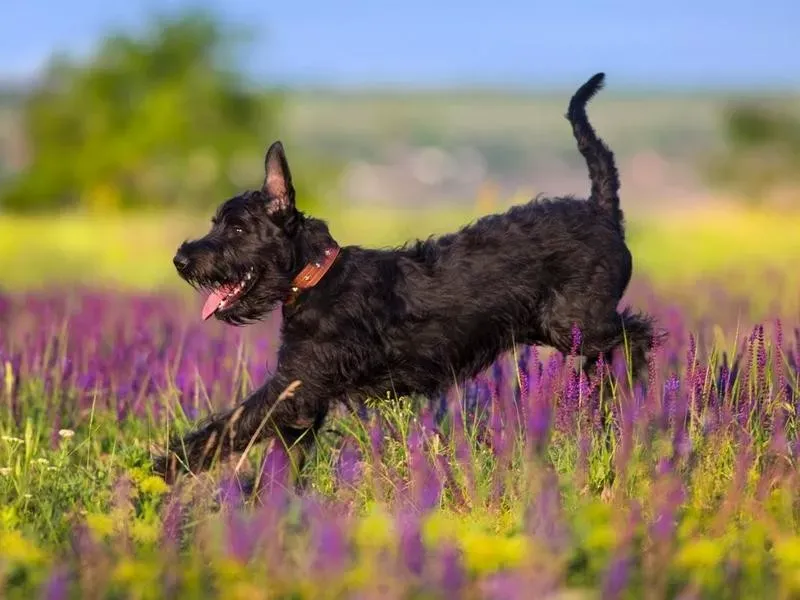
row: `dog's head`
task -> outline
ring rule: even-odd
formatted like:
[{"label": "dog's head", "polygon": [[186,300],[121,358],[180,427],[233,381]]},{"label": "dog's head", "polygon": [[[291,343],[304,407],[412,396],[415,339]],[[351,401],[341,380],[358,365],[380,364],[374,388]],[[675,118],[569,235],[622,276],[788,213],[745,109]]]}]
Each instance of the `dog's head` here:
[{"label": "dog's head", "polygon": [[181,277],[195,287],[208,291],[209,295],[202,312],[203,320],[213,316],[229,324],[242,324],[259,320],[285,300],[290,292],[293,277],[319,244],[320,239],[330,239],[326,226],[320,221],[304,217],[295,207],[295,193],[288,164],[281,142],[275,142],[267,151],[265,159],[265,179],[260,189],[243,193],[224,202],[213,217],[210,231],[201,239],[183,242],[172,260]]}]

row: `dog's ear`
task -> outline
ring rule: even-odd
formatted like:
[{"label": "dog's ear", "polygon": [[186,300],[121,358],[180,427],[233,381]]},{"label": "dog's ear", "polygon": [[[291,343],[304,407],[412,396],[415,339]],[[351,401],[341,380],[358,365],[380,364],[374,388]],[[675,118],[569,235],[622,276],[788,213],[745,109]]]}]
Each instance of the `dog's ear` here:
[{"label": "dog's ear", "polygon": [[268,197],[268,210],[269,214],[283,213],[294,209],[295,192],[292,183],[291,174],[281,141],[276,141],[268,149],[265,158],[265,179],[261,190]]}]

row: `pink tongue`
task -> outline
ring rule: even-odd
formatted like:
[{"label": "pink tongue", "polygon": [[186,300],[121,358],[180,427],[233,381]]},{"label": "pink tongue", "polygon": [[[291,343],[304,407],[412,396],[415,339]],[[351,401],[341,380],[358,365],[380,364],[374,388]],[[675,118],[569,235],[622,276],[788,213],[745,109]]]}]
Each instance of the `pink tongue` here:
[{"label": "pink tongue", "polygon": [[208,297],[202,309],[202,319],[205,320],[209,319],[217,310],[220,303],[225,297],[227,297],[232,286],[222,286],[216,290],[212,291]]}]

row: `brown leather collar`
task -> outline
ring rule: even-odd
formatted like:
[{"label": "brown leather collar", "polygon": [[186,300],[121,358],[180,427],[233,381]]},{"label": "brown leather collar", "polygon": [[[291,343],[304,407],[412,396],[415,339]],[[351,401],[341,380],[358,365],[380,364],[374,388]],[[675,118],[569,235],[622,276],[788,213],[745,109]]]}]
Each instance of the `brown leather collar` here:
[{"label": "brown leather collar", "polygon": [[293,280],[290,294],[285,303],[290,305],[294,303],[301,292],[315,286],[324,276],[333,264],[340,252],[339,246],[335,244],[325,249],[322,259],[312,263],[307,264],[297,275]]}]

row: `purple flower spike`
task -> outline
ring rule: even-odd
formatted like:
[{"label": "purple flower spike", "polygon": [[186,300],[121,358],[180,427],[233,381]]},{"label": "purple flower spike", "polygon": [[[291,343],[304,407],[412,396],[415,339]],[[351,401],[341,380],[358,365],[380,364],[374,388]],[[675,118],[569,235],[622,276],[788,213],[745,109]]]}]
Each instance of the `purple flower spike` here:
[{"label": "purple flower spike", "polygon": [[526,580],[521,573],[511,572],[501,572],[493,575],[483,582],[481,588],[483,593],[483,597],[489,600],[526,600],[532,597],[538,597],[538,594],[533,594]]},{"label": "purple flower spike", "polygon": [[527,529],[528,533],[547,548],[556,553],[561,551],[568,545],[568,532],[561,519],[561,497],[556,474],[551,471],[546,471],[536,501],[527,508]]},{"label": "purple flower spike", "polygon": [[661,502],[661,505],[651,525],[651,532],[654,538],[658,542],[663,542],[669,540],[672,536],[675,530],[676,522],[676,514],[685,497],[685,493],[682,484],[678,481],[667,481],[668,485],[667,494]]},{"label": "purple flower spike", "polygon": [[629,577],[630,565],[630,558],[626,552],[623,552],[613,558],[606,572],[603,583],[603,591],[602,598],[605,600],[612,600],[621,597],[627,586]]},{"label": "purple flower spike", "polygon": [[289,457],[283,444],[275,443],[264,458],[258,481],[258,495],[263,506],[264,518],[273,522],[283,510],[289,499],[289,486],[290,464]]},{"label": "purple flower spike", "polygon": [[168,502],[164,517],[162,523],[162,538],[163,542],[166,546],[175,547],[179,546],[180,542],[180,534],[181,522],[183,514],[183,506],[177,494],[175,494]]},{"label": "purple flower spike", "polygon": [[577,356],[581,347],[582,341],[582,334],[580,329],[577,324],[573,324],[572,329],[572,341],[571,345],[570,356],[573,357]]},{"label": "purple flower spike", "polygon": [[243,493],[240,482],[236,476],[234,475],[223,480],[220,485],[219,495],[220,503],[223,507],[230,508],[238,508],[244,503]]},{"label": "purple flower spike", "polygon": [[429,461],[423,448],[423,441],[417,426],[409,433],[408,440],[409,463],[413,484],[416,507],[425,512],[439,506],[442,489],[442,483]]},{"label": "purple flower spike", "polygon": [[444,598],[455,598],[460,597],[461,590],[466,582],[466,574],[464,570],[460,551],[455,547],[448,544],[441,549],[440,554],[440,565],[441,573],[439,586]]},{"label": "purple flower spike", "polygon": [[370,446],[373,461],[377,464],[382,460],[383,440],[383,434],[384,436],[380,415],[377,414],[370,428]]},{"label": "purple flower spike", "polygon": [[317,520],[314,537],[316,552],[316,557],[314,563],[314,569],[324,574],[338,574],[346,567],[347,561],[348,546],[340,523],[335,519],[327,518],[323,514]]},{"label": "purple flower spike", "polygon": [[352,488],[357,484],[361,474],[360,461],[361,455],[353,440],[348,440],[344,445],[340,453],[337,465],[337,475],[340,483],[347,487]]},{"label": "purple flower spike", "polygon": [[419,518],[415,513],[404,512],[398,517],[400,538],[399,542],[401,559],[406,569],[414,575],[421,575],[425,562],[425,549],[422,541]]},{"label": "purple flower spike", "polygon": [[226,520],[227,547],[229,556],[243,564],[248,562],[253,557],[257,545],[264,530],[260,527],[255,527],[254,519],[240,508],[238,509],[232,509],[228,512]]},{"label": "purple flower spike", "polygon": [[66,569],[62,567],[55,567],[49,576],[43,587],[41,596],[42,600],[67,600],[69,593],[70,578]]},{"label": "purple flower spike", "polygon": [[527,436],[530,441],[531,446],[530,450],[535,453],[541,453],[546,446],[551,424],[551,408],[549,399],[544,395],[537,395],[537,398],[532,398],[529,410],[527,426]]},{"label": "purple flower spike", "polygon": [[492,404],[490,421],[491,433],[491,443],[492,449],[496,457],[501,458],[505,458],[507,449],[507,444],[502,417],[501,408],[498,401],[494,400]]}]

